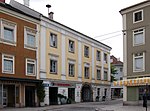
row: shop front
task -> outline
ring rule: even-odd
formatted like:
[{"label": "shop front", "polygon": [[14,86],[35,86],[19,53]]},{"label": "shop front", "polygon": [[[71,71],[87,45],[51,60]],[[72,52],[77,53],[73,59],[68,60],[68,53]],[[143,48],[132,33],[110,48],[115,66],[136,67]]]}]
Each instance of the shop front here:
[{"label": "shop front", "polygon": [[39,82],[43,82],[39,80],[27,79],[13,78],[1,77],[0,80],[0,106],[1,108],[6,107],[30,107],[37,106],[38,104],[36,93],[36,84]]},{"label": "shop front", "polygon": [[149,99],[150,101],[150,77],[144,77],[142,78],[138,78],[128,79],[120,81],[116,81],[114,82],[114,86],[123,86],[124,90],[123,88],[123,104],[126,105],[136,105],[143,104],[143,100],[144,90],[146,90],[147,94],[148,105],[150,103]]},{"label": "shop front", "polygon": [[44,81],[45,90],[46,94],[45,99],[45,104],[48,105],[53,105],[60,104],[58,100],[58,95],[61,95],[66,97],[67,98],[72,99],[70,100],[75,101],[75,91],[76,87],[75,83],[62,81],[51,81],[53,82],[48,81]]}]

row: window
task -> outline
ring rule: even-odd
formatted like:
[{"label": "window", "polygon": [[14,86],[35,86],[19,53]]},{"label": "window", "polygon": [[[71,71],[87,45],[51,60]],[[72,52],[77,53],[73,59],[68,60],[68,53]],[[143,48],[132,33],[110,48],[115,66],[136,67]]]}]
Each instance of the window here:
[{"label": "window", "polygon": [[1,27],[0,25],[1,28],[0,33],[1,31],[0,35],[1,33],[0,40],[3,44],[4,43],[11,45],[16,45],[16,24],[12,22],[5,20],[1,20]]},{"label": "window", "polygon": [[52,33],[50,33],[50,46],[53,47],[57,48],[57,35]]},{"label": "window", "polygon": [[89,79],[89,67],[86,67],[85,65],[84,70],[84,75],[85,79]]},{"label": "window", "polygon": [[144,34],[144,29],[140,29],[138,30],[134,30],[133,33],[133,46],[140,45],[144,44],[145,42],[145,41],[144,37],[145,39]]},{"label": "window", "polygon": [[69,52],[70,52],[74,53],[74,49],[75,45],[74,47],[74,42],[75,41],[69,40]]},{"label": "window", "polygon": [[123,68],[120,68],[120,72],[124,71],[123,70]]},{"label": "window", "polygon": [[26,59],[26,75],[33,76],[37,75],[35,74],[36,72],[35,73],[36,65],[35,60],[31,59]]},{"label": "window", "polygon": [[104,71],[104,80],[107,80],[108,74],[108,72],[106,71]]},{"label": "window", "polygon": [[30,34],[27,34],[27,44],[32,47],[35,47],[35,36]]},{"label": "window", "polygon": [[100,88],[97,88],[97,96],[100,96]]},{"label": "window", "polygon": [[85,57],[89,57],[89,47],[88,46],[84,46],[84,55]]},{"label": "window", "polygon": [[104,53],[104,62],[107,63],[107,55],[108,54]]},{"label": "window", "polygon": [[133,13],[133,22],[136,23],[142,21],[143,21],[143,10],[139,10],[141,11],[137,11]]},{"label": "window", "polygon": [[36,49],[36,30],[28,27],[26,27],[24,28],[24,32],[25,36],[24,34],[25,38],[24,37],[25,44],[25,48],[32,49]]},{"label": "window", "polygon": [[122,76],[121,78],[120,76],[120,80],[123,80]]},{"label": "window", "polygon": [[2,71],[3,73],[14,74],[14,56],[10,55],[2,55],[2,63],[3,61],[2,66]]},{"label": "window", "polygon": [[133,55],[134,59],[133,60],[133,68],[134,66],[133,71],[135,72],[144,71],[144,57],[145,53],[137,53]]},{"label": "window", "polygon": [[101,59],[100,53],[101,55],[100,51],[97,51],[97,61],[100,61]]},{"label": "window", "polygon": [[56,75],[57,71],[57,60],[50,60],[50,73],[55,73]]},{"label": "window", "polygon": [[100,80],[101,78],[101,70],[99,69],[97,69],[97,80]]},{"label": "window", "polygon": [[12,41],[13,43],[14,38],[14,34],[12,33],[14,33],[13,29],[8,28],[4,27],[4,39],[10,41]]},{"label": "window", "polygon": [[75,65],[73,63],[69,63],[69,76],[74,77],[75,71]]}]

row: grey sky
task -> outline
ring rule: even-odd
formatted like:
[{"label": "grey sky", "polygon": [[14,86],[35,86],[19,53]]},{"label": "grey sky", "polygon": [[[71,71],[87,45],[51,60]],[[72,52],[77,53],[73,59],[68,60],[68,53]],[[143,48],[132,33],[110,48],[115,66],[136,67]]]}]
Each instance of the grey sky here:
[{"label": "grey sky", "polygon": [[[50,4],[52,6],[49,10],[54,12],[54,20],[63,24],[78,31],[91,37],[97,37],[96,39],[108,45],[113,48],[112,49],[111,54],[123,60],[123,42],[121,33],[122,27],[122,17],[119,12],[121,9],[135,4],[143,1],[145,0],[30,0],[30,8],[31,8],[47,16],[48,9],[46,8],[46,4]],[[115,31],[121,31],[116,33],[105,36],[98,37],[96,36],[98,36],[106,34],[113,32],[117,32]],[[23,0],[15,0],[21,3],[23,3]],[[7,3],[11,0],[6,0]],[[106,39],[109,38],[111,39]]]}]

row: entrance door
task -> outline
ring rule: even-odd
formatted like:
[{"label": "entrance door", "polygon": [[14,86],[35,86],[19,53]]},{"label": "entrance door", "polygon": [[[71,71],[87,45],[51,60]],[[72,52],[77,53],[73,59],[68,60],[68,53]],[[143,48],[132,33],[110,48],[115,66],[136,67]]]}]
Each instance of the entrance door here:
[{"label": "entrance door", "polygon": [[15,107],[15,85],[3,85],[3,106],[6,107]]},{"label": "entrance door", "polygon": [[92,94],[91,87],[88,85],[84,85],[82,88],[82,101],[84,102],[88,102],[92,101]]},{"label": "entrance door", "polygon": [[75,101],[75,88],[68,88],[68,98],[73,99],[71,100]]},{"label": "entrance door", "polygon": [[58,88],[56,87],[49,87],[49,101],[50,105],[54,105],[58,104],[57,93],[58,95]]},{"label": "entrance door", "polygon": [[26,86],[25,89],[25,106],[27,107],[31,107],[35,106],[35,87],[33,86]]}]

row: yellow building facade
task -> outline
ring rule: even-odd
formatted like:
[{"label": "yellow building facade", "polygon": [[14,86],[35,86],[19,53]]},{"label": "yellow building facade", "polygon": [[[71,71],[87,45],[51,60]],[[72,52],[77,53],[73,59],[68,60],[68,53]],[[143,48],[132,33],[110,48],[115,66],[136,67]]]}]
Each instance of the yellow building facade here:
[{"label": "yellow building facade", "polygon": [[111,48],[108,46],[87,36],[68,27],[43,16],[41,19],[41,28],[40,51],[40,77],[44,82],[45,89],[46,95],[44,103],[48,105],[54,104],[58,104],[58,100],[57,95],[60,94],[65,96],[76,102],[96,101],[97,97],[99,102],[103,98],[110,99],[111,92],[110,87],[110,52]]}]

